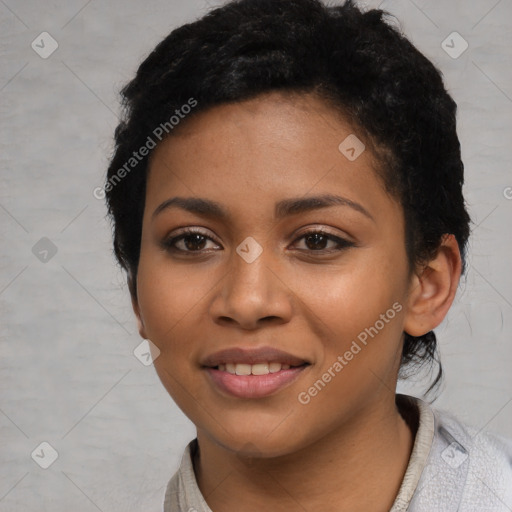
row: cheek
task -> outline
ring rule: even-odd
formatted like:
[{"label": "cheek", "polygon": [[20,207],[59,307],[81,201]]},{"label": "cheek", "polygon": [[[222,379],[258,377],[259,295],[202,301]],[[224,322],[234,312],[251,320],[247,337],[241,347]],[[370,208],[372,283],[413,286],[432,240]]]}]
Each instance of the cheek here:
[{"label": "cheek", "polygon": [[353,271],[349,276],[332,277],[323,283],[316,278],[317,284],[324,284],[324,294],[312,293],[306,278],[303,282],[302,300],[311,307],[310,318],[314,318],[322,345],[321,354],[316,366],[300,388],[296,398],[300,405],[299,410],[315,420],[315,429],[322,431],[331,429],[343,418],[350,416],[351,412],[376,399],[380,394],[395,387],[395,371],[400,358],[400,350],[402,337],[403,309],[398,292],[394,292],[392,283],[382,282],[376,284],[375,279],[364,279]]},{"label": "cheek", "polygon": [[357,335],[364,328],[374,324],[381,314],[385,314],[388,309],[392,307],[393,303],[403,297],[403,287],[400,283],[401,280],[391,264],[387,264],[380,259],[378,263],[369,258],[360,258],[357,264],[337,267],[328,272],[303,272],[295,277],[294,290],[306,306],[310,307],[326,327],[330,327],[333,332],[344,333],[351,336]]},{"label": "cheek", "polygon": [[[371,370],[378,375],[387,375],[394,368],[399,357],[403,327],[404,293],[399,262],[393,263],[391,258],[371,255],[369,250],[368,257],[359,259],[358,264],[337,269],[331,273],[303,273],[297,291],[297,295],[305,305],[304,314],[310,317],[309,325],[316,325],[317,335],[322,341],[322,353],[315,376],[316,380],[337,362],[340,355],[342,359],[343,371],[336,372],[337,378],[333,380],[343,387],[359,386],[362,380],[367,380]],[[334,383],[333,390],[338,386]]]},{"label": "cheek", "polygon": [[209,278],[206,273],[193,272],[184,265],[172,265],[155,257],[151,258],[141,254],[137,281],[138,299],[147,334],[162,350],[166,350],[173,337],[173,333],[179,330],[179,324],[189,316],[194,314],[194,308],[200,307],[201,301],[205,293],[211,286],[204,280]]},{"label": "cheek", "polygon": [[197,308],[201,308],[201,301],[205,290],[211,287],[204,284],[200,285],[196,273],[192,273],[183,266],[172,265],[158,260],[158,256],[149,257],[141,252],[137,281],[139,304],[147,337],[159,348],[160,353],[154,362],[154,367],[162,383],[175,402],[190,418],[200,414],[200,402],[198,398],[201,394],[198,378],[193,378],[197,370],[193,355],[198,333],[193,327],[197,327]]}]

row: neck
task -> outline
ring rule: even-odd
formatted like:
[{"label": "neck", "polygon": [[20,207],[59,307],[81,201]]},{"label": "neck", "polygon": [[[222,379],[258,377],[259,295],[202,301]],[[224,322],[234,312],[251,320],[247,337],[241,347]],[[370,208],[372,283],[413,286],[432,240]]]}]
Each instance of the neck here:
[{"label": "neck", "polygon": [[326,436],[293,453],[273,458],[244,459],[214,442],[198,429],[198,450],[195,455],[194,464],[199,488],[213,512],[228,512],[240,510],[242,503],[244,511],[272,510],[276,512],[294,510],[309,510],[320,509],[326,512],[343,510],[347,512],[365,510],[379,512],[389,511],[397,494],[407,467],[414,442],[415,429],[408,426],[400,414],[393,400],[379,407],[361,411],[353,418]]}]

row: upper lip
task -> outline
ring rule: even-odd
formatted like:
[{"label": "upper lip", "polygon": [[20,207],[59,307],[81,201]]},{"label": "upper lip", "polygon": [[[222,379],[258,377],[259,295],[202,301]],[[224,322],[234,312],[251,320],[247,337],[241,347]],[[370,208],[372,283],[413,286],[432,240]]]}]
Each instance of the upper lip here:
[{"label": "upper lip", "polygon": [[219,351],[205,357],[201,362],[202,366],[211,367],[215,367],[221,364],[233,363],[254,364],[264,362],[278,362],[282,364],[287,364],[291,366],[299,366],[305,364],[310,364],[306,360],[283,351],[270,347],[263,347],[250,349],[236,347]]}]

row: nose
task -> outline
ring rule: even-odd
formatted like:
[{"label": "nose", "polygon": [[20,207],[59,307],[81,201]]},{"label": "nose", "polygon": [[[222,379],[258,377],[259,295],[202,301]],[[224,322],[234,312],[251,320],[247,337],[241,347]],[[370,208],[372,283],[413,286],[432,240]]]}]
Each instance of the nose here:
[{"label": "nose", "polygon": [[217,289],[217,293],[211,304],[210,312],[216,323],[235,325],[244,330],[254,330],[264,325],[272,323],[277,325],[289,322],[292,315],[293,303],[293,293],[280,274],[278,265],[272,262],[270,257],[266,257],[265,251],[253,262],[249,263],[234,252],[229,264],[228,272],[222,279]]}]

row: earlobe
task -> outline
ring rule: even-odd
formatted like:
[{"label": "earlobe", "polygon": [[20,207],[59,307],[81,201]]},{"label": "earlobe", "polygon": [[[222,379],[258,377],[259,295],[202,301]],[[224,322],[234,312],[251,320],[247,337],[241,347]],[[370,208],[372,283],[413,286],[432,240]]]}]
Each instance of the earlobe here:
[{"label": "earlobe", "polygon": [[454,235],[449,234],[444,235],[436,256],[424,266],[420,273],[413,276],[410,284],[407,310],[404,321],[404,332],[412,336],[422,336],[438,326],[444,319],[455,297],[461,273],[461,259],[459,247]]},{"label": "earlobe", "polygon": [[144,324],[138,303],[136,299],[132,295],[132,307],[136,317],[137,321],[138,332],[143,339],[147,339],[147,337]]},{"label": "earlobe", "polygon": [[131,298],[132,308],[136,317],[137,323],[138,331],[140,335],[143,339],[147,339],[144,323],[138,302],[136,289],[133,279],[131,275],[129,275],[128,280],[128,285],[130,292]]}]

